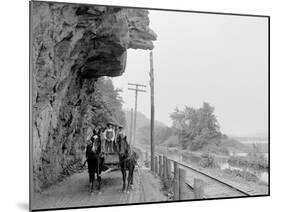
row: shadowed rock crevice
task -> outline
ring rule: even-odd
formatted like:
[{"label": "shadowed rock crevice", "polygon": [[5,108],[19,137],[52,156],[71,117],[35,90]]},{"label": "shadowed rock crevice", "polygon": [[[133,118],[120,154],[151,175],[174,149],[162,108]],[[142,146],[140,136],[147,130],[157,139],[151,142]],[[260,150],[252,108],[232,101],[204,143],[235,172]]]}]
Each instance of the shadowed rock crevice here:
[{"label": "shadowed rock crevice", "polygon": [[32,97],[33,157],[34,187],[35,191],[39,191],[43,188],[55,182],[74,164],[79,163],[84,155],[86,131],[89,125],[89,117],[96,113],[93,104],[97,108],[102,107],[97,101],[97,95],[102,96],[102,91],[97,92],[98,88],[98,78],[104,76],[114,77],[122,75],[126,68],[127,48],[150,50],[154,47],[152,41],[156,39],[156,35],[149,27],[148,11],[124,8],[93,6],[82,6],[67,4],[39,2],[32,2],[31,12],[32,20],[31,24],[32,36]]}]

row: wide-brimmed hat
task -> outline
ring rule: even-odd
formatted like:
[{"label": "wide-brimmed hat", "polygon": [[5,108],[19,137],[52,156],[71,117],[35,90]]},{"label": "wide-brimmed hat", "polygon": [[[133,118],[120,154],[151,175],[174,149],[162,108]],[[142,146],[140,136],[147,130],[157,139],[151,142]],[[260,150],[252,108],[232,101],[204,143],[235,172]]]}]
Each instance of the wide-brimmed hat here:
[{"label": "wide-brimmed hat", "polygon": [[109,126],[109,125],[113,126],[115,125],[111,122],[109,122],[105,125]]}]

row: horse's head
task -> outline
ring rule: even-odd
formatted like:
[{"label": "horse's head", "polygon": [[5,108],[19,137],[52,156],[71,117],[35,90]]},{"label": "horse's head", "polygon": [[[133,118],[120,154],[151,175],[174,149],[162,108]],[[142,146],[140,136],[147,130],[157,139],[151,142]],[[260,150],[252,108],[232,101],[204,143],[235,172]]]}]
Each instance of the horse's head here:
[{"label": "horse's head", "polygon": [[122,154],[129,154],[130,147],[127,141],[127,136],[123,136],[125,137],[122,137],[120,142],[119,145],[119,153]]},{"label": "horse's head", "polygon": [[98,135],[94,135],[92,138],[92,148],[91,149],[93,153],[99,153],[98,150],[99,152],[100,142]]}]

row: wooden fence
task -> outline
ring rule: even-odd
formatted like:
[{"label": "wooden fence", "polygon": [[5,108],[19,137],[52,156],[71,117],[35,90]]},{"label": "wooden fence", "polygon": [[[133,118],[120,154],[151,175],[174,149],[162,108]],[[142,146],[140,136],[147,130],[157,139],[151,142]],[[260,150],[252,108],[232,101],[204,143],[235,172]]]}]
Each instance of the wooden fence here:
[{"label": "wooden fence", "polygon": [[154,170],[154,174],[160,177],[166,184],[170,184],[171,186],[169,189],[172,191],[173,195],[172,195],[174,200],[200,199],[204,198],[204,182],[200,179],[194,178],[193,185],[190,185],[190,181],[188,184],[186,178],[188,171],[184,168],[184,164],[178,162],[170,159],[163,155],[156,155],[152,164],[149,160],[150,159],[149,154],[146,150],[145,155],[145,163],[148,167],[151,164],[155,165],[152,170]]}]

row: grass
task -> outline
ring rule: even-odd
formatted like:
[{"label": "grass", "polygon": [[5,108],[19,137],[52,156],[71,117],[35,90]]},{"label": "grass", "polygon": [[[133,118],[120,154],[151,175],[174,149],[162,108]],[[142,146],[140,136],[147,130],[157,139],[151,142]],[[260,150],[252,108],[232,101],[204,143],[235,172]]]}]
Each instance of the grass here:
[{"label": "grass", "polygon": [[225,173],[233,177],[240,177],[248,181],[256,182],[259,181],[258,177],[255,175],[251,173],[250,172],[237,170],[226,169],[222,171],[226,172]]},{"label": "grass", "polygon": [[252,168],[258,170],[268,169],[268,161],[266,160],[262,157],[249,157],[235,156],[231,156],[228,160],[228,162],[230,165],[242,167],[248,168]]},{"label": "grass", "polygon": [[162,189],[165,195],[168,196],[170,200],[172,200],[174,196],[173,189],[174,183],[174,179],[170,176],[169,176],[165,178],[163,177],[161,177],[162,187]]}]

